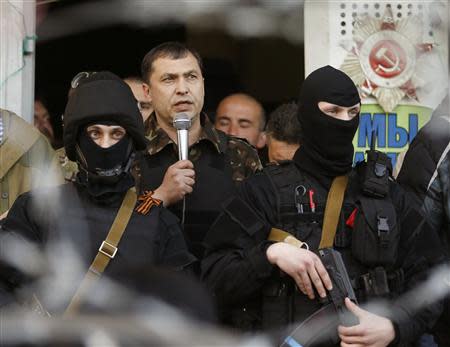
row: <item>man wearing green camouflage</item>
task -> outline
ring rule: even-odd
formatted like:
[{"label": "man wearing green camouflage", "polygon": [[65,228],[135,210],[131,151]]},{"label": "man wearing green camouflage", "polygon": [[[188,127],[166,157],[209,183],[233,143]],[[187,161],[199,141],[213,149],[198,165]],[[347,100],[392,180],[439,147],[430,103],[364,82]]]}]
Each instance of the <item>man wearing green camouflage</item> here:
[{"label": "man wearing green camouflage", "polygon": [[[204,235],[220,211],[220,204],[234,192],[236,182],[241,181],[261,167],[256,150],[245,141],[228,136],[214,127],[206,115],[201,112],[204,100],[204,82],[201,58],[196,52],[177,42],[166,42],[152,49],[144,58],[142,64],[142,77],[145,82],[144,90],[154,108],[154,112],[150,117],[150,126],[147,134],[150,144],[144,157],[140,162],[139,189],[152,191],[153,198],[159,199],[184,222],[184,228],[190,249],[198,258],[202,259],[203,249],[202,243]],[[189,130],[189,160],[178,160],[177,133],[173,125],[175,114],[186,113],[192,124]],[[185,209],[182,203],[185,198]]]},{"label": "man wearing green camouflage", "polygon": [[64,182],[56,155],[46,138],[36,129],[14,113],[0,109],[0,219],[5,216],[7,212],[19,195],[34,188],[41,186],[56,185]]}]

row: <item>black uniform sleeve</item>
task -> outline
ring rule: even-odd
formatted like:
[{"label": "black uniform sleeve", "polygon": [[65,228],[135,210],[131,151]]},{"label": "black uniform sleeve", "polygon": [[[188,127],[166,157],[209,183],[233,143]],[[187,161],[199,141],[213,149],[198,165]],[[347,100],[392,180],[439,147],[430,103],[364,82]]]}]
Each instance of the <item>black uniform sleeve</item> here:
[{"label": "black uniform sleeve", "polygon": [[31,241],[38,242],[42,242],[42,236],[39,230],[36,220],[36,209],[32,201],[32,193],[24,193],[18,197],[9,211],[7,216],[3,222],[2,227],[2,233],[11,233],[13,232],[21,235]]},{"label": "black uniform sleeve", "polygon": [[429,225],[435,232],[439,234],[447,249],[449,252],[449,239],[450,235],[445,235],[445,224],[450,222],[450,196],[449,198],[450,190],[450,162],[446,159],[438,170],[438,174],[431,183],[422,204],[422,210],[427,217]]},{"label": "black uniform sleeve", "polygon": [[27,274],[16,267],[14,263],[14,259],[8,259],[11,253],[5,250],[11,250],[13,245],[17,243],[22,244],[26,242],[39,243],[42,237],[38,231],[33,213],[34,211],[31,201],[31,193],[25,193],[18,197],[11,208],[6,218],[1,222],[0,231],[0,306],[7,306],[15,301],[14,292],[31,280]]},{"label": "black uniform sleeve", "polygon": [[195,256],[190,253],[183,235],[183,232],[178,222],[178,219],[170,212],[164,208],[159,207],[160,224],[159,233],[160,244],[158,248],[158,264],[179,270],[183,270],[192,266],[197,260]]},{"label": "black uniform sleeve", "polygon": [[270,182],[264,174],[256,174],[240,185],[240,196],[236,196],[229,199],[223,204],[223,210],[211,227],[205,239],[206,249],[206,255],[202,263],[202,276],[207,285],[216,297],[220,305],[233,304],[244,301],[261,287],[266,279],[270,277],[275,268],[267,259],[266,250],[271,243],[266,240],[274,218],[273,214],[275,202],[275,195],[271,188]]},{"label": "black uniform sleeve", "polygon": [[[432,157],[427,147],[423,143],[419,142],[410,147],[406,155],[397,179],[398,183],[407,190],[413,193],[419,203],[423,200],[426,194],[428,184],[432,177],[437,164]],[[418,165],[418,160],[421,164]]]},{"label": "black uniform sleeve", "polygon": [[[402,268],[404,273],[405,291],[409,291],[415,288],[426,279],[429,274],[429,270],[444,260],[444,255],[438,236],[434,231],[430,229],[426,220],[419,211],[417,206],[409,201],[408,197],[400,187],[396,185],[392,194],[401,225],[401,233],[398,262],[398,266]],[[403,295],[394,304],[394,315],[392,319],[397,326],[399,336],[397,337],[401,343],[412,341],[417,338],[421,334],[432,327],[441,312],[442,308],[441,303],[426,302],[430,298],[416,297],[414,301],[406,300]]]}]

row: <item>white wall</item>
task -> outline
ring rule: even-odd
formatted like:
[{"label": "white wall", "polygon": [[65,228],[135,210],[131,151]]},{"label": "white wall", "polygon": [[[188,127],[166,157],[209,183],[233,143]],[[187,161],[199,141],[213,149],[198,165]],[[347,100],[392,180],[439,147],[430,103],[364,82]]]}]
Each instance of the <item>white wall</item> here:
[{"label": "white wall", "polygon": [[35,0],[11,0],[9,1],[0,1],[0,108],[11,110],[30,122],[33,120],[34,81],[34,65],[35,61],[34,50],[34,42],[26,46],[33,50],[31,53],[24,54],[23,43],[26,37],[35,38]]}]

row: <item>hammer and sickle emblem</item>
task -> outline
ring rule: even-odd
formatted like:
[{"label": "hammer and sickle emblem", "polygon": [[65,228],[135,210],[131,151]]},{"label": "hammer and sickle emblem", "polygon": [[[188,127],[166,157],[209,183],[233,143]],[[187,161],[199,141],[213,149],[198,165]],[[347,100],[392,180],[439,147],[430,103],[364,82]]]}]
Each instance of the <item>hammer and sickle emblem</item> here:
[{"label": "hammer and sickle emblem", "polygon": [[400,71],[401,69],[399,65],[400,65],[400,58],[397,53],[393,49],[392,52],[395,57],[394,61],[388,56],[386,55],[387,51],[387,47],[381,47],[376,53],[375,55],[377,59],[381,60],[382,59],[391,65],[389,66],[391,67],[386,67],[380,64],[379,63],[376,69],[376,72],[380,72],[381,69],[384,73],[392,73],[396,71]]}]

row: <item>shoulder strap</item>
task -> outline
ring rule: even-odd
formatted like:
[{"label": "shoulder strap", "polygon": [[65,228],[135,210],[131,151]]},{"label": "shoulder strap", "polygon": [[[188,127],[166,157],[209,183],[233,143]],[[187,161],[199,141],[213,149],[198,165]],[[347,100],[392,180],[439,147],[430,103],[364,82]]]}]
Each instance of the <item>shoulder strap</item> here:
[{"label": "shoulder strap", "polygon": [[276,228],[271,228],[268,238],[269,241],[279,242],[283,242],[288,243],[294,246],[301,248],[309,249],[309,247],[307,243],[303,242],[295,237],[291,234],[283,230]]},{"label": "shoulder strap", "polygon": [[94,282],[99,279],[111,260],[114,258],[117,252],[119,243],[133,212],[137,199],[135,188],[133,187],[128,190],[112,225],[106,238],[102,243],[95,258],[72,299],[64,314],[66,316],[75,314],[87,292]]},{"label": "shoulder strap", "polygon": [[327,197],[327,201],[325,209],[322,231],[321,242],[320,240],[319,249],[331,247],[333,246],[335,236],[344,196],[348,181],[348,175],[342,176],[337,176],[333,181]]}]

